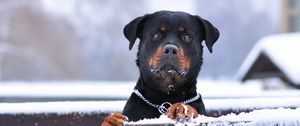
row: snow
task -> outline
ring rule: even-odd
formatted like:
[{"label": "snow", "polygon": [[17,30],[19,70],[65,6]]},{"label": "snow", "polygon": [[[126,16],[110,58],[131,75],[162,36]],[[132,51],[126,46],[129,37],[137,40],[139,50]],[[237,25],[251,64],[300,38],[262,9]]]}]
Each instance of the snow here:
[{"label": "snow", "polygon": [[300,97],[300,91],[295,89],[287,90],[272,90],[266,91],[262,89],[262,85],[264,85],[259,81],[249,81],[242,83],[237,81],[227,80],[199,80],[198,82],[197,89],[199,93],[201,93],[202,97],[205,98],[209,99],[222,98],[245,98],[266,97]]},{"label": "snow", "polygon": [[[58,98],[62,97],[67,98],[79,97],[84,98],[95,98],[118,99],[122,99],[122,101],[97,101],[49,102],[39,102],[17,103],[0,103],[0,114],[7,113],[53,113],[88,112],[109,112],[122,111],[123,107],[125,106],[126,100],[131,94],[135,85],[135,82],[91,82],[85,81],[87,82],[0,82],[0,98],[30,97],[35,98]],[[261,88],[261,84],[255,81],[250,81],[242,85],[238,82],[234,81],[224,80],[215,81],[209,80],[198,80],[198,90],[202,95],[203,100],[206,107],[207,111],[214,110],[250,110],[255,109],[276,108],[280,107],[289,108],[295,108],[300,107],[300,90],[283,90],[263,91]]]},{"label": "snow", "polygon": [[[197,124],[220,125],[241,125],[245,124],[250,125],[267,125],[271,124],[290,125],[294,124],[299,125],[300,113],[300,90],[289,90],[261,91],[261,84],[255,81],[250,81],[243,85],[236,81],[224,80],[215,81],[209,80],[198,80],[198,91],[202,94],[204,103],[207,111],[253,110],[255,111],[248,113],[242,113],[237,115],[233,114],[222,116],[217,118],[211,117],[201,116],[189,122],[179,123],[169,119],[165,116],[162,116],[158,119],[147,119],[137,122],[130,122],[127,124],[164,124],[193,125]],[[54,113],[58,114],[81,113],[104,113],[121,112],[125,106],[126,100],[130,95],[135,84],[135,82],[0,82],[0,98],[3,97],[84,97],[88,98],[91,97],[96,98],[100,97],[115,98],[122,98],[125,100],[115,101],[81,101],[49,102],[37,102],[15,103],[0,103],[0,114],[43,114]],[[296,109],[287,109],[289,108],[298,108]]]},{"label": "snow", "polygon": [[220,121],[225,122],[223,121],[234,122],[245,122],[250,121],[250,125],[257,125],[258,123],[269,122],[267,123],[269,126],[271,122],[276,123],[282,124],[282,123],[286,124],[290,124],[296,122],[296,124],[300,125],[300,108],[294,109],[286,109],[280,108],[278,109],[269,109],[255,110],[252,112],[246,113],[242,113],[237,115],[235,114],[231,114],[217,118],[216,118],[201,116],[196,119],[197,123],[216,122]]},{"label": "snow", "polygon": [[120,82],[0,82],[0,97],[55,97],[57,98],[62,97],[66,97],[99,98],[110,98],[114,99],[116,98],[120,99],[124,99],[128,98],[134,88],[135,82],[126,82],[128,83]]},{"label": "snow", "polygon": [[207,111],[212,110],[245,110],[254,109],[273,108],[280,108],[278,107],[293,108],[300,107],[300,97],[274,97],[268,98],[263,97],[259,98],[238,98],[232,99],[234,98],[228,99],[204,99],[203,101],[205,105]]},{"label": "snow", "polygon": [[[75,82],[58,82],[52,81],[54,82],[0,82],[0,97],[14,97],[47,98],[87,98],[110,99],[121,99],[126,100],[130,96],[132,92],[136,82],[93,82],[89,81]],[[198,80],[197,89],[204,99],[239,98],[248,98],[271,97],[300,97],[300,90],[278,90],[266,91],[262,90],[262,84],[257,81],[249,81],[243,84],[240,83],[240,82],[228,80]]]},{"label": "snow", "polygon": [[97,113],[103,112],[107,113],[116,112],[121,112],[126,102],[127,101],[95,101],[75,102],[69,102],[65,101],[67,102],[38,102],[18,103],[0,103],[0,114],[34,114],[49,113],[66,114],[75,112],[82,113],[88,113],[99,112]]},{"label": "snow", "polygon": [[[15,114],[22,113],[26,114],[39,113],[56,113],[61,114],[75,112],[83,113],[100,112],[108,112],[106,113],[115,112],[121,112],[125,106],[126,100],[119,101],[75,101],[69,102],[71,101],[61,102],[38,102],[16,103],[0,103],[0,114]],[[250,110],[254,109],[273,108],[277,108],[281,107],[288,108],[295,108],[300,107],[300,97],[279,97],[277,98],[248,98],[240,99],[242,98],[232,99],[203,99],[207,111],[216,110]]]},{"label": "snow", "polygon": [[212,117],[200,116],[198,118],[191,120],[187,122],[176,122],[168,118],[164,115],[157,119],[146,119],[136,122],[128,122],[127,124],[131,125],[150,124],[165,124],[186,125],[195,125],[200,124],[215,125],[246,125],[297,125],[295,126],[300,125],[300,108],[294,109],[286,109],[281,108],[277,109],[267,109],[257,110],[247,113],[242,113],[237,115],[235,114],[231,114],[224,116],[223,116],[216,118]]},{"label": "snow", "polygon": [[291,34],[287,34],[273,35],[265,37],[258,41],[256,45],[253,48],[250,53],[245,60],[237,74],[237,78],[241,79],[249,70],[254,62],[256,61],[260,54],[265,53],[269,56],[272,61],[278,66],[281,71],[287,75],[289,79],[293,81],[296,84],[300,84],[300,68],[299,63],[300,65],[300,60],[298,54],[300,54],[300,33],[289,33]]},{"label": "snow", "polygon": [[[293,109],[285,108],[279,108],[277,109],[265,109],[255,110],[251,112],[247,113],[233,114],[225,115],[217,118],[215,117],[208,117],[200,115],[198,118],[184,122],[177,122],[168,118],[164,114],[160,118],[154,119],[146,119],[136,122],[128,122],[125,124],[132,125],[138,125],[145,124],[149,125],[154,124],[164,124],[187,125],[195,125],[199,124],[216,125],[277,125],[300,125],[300,108]],[[121,112],[126,101],[91,101],[89,102],[52,102],[30,103],[0,103],[0,114],[43,114],[54,113],[58,114],[83,113],[104,113]],[[223,99],[223,101],[219,99],[209,99],[204,101],[208,109],[224,109],[233,108],[237,106],[242,107],[250,107],[262,105],[270,106],[274,106],[274,104],[278,104],[295,105],[295,104],[300,105],[298,98],[291,99],[287,98],[278,98],[272,102],[267,103],[264,101],[265,99],[256,100],[250,99],[244,101],[239,99],[235,101],[228,99]]]}]

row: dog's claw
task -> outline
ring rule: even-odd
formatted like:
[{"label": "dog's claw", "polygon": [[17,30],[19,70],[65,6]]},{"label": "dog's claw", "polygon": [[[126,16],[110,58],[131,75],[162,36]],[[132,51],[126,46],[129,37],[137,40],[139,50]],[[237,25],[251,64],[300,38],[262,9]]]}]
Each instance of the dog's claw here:
[{"label": "dog's claw", "polygon": [[196,109],[189,105],[181,103],[176,103],[172,105],[172,106],[168,108],[167,115],[169,118],[174,119],[180,121],[180,120],[189,119],[197,118],[198,117],[198,113]]},{"label": "dog's claw", "polygon": [[129,119],[125,116],[117,112],[115,113],[113,113],[113,114],[106,117],[105,118],[102,124],[100,125],[103,126],[123,126],[125,121]]}]

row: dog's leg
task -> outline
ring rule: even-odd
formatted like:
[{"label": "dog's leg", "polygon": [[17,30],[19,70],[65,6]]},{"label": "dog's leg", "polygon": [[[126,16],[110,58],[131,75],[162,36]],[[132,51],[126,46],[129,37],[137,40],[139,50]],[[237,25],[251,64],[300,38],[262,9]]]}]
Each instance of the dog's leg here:
[{"label": "dog's leg", "polygon": [[172,106],[168,108],[167,115],[169,118],[179,120],[188,119],[192,119],[198,117],[198,113],[196,109],[189,105],[181,103],[176,103],[172,105]]},{"label": "dog's leg", "polygon": [[101,126],[123,126],[125,121],[127,120],[127,117],[121,114],[116,112],[117,113],[113,113],[113,114],[106,117],[105,118]]}]

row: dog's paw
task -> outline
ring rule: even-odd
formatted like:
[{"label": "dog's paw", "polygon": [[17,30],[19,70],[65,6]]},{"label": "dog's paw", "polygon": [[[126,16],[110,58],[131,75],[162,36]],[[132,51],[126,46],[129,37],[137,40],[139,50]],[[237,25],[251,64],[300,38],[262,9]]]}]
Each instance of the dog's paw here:
[{"label": "dog's paw", "polygon": [[177,120],[192,119],[198,117],[198,113],[196,109],[189,105],[181,103],[176,103],[174,104],[170,107],[168,108],[167,115],[169,118]]},{"label": "dog's paw", "polygon": [[103,126],[123,126],[125,121],[127,120],[127,117],[121,114],[116,112],[117,113],[113,113],[113,114],[106,117],[105,118],[102,124],[100,125]]}]

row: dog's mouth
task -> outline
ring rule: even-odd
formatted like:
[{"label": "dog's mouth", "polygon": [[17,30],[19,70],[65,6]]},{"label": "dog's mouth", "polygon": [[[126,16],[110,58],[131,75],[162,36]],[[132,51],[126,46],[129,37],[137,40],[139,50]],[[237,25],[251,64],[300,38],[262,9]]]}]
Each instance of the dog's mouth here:
[{"label": "dog's mouth", "polygon": [[158,67],[151,69],[151,71],[156,79],[161,80],[160,84],[160,88],[159,89],[163,90],[162,91],[167,93],[168,95],[174,93],[182,83],[185,79],[186,77],[187,71],[181,67],[175,65],[167,64],[160,66],[159,64]]},{"label": "dog's mouth", "polygon": [[176,76],[177,75],[184,76],[188,73],[187,72],[184,68],[180,67],[176,67],[176,66],[169,64],[165,64],[167,65],[159,65],[149,70],[151,71],[151,72],[155,74],[159,74],[161,76],[165,78],[166,77]]}]

